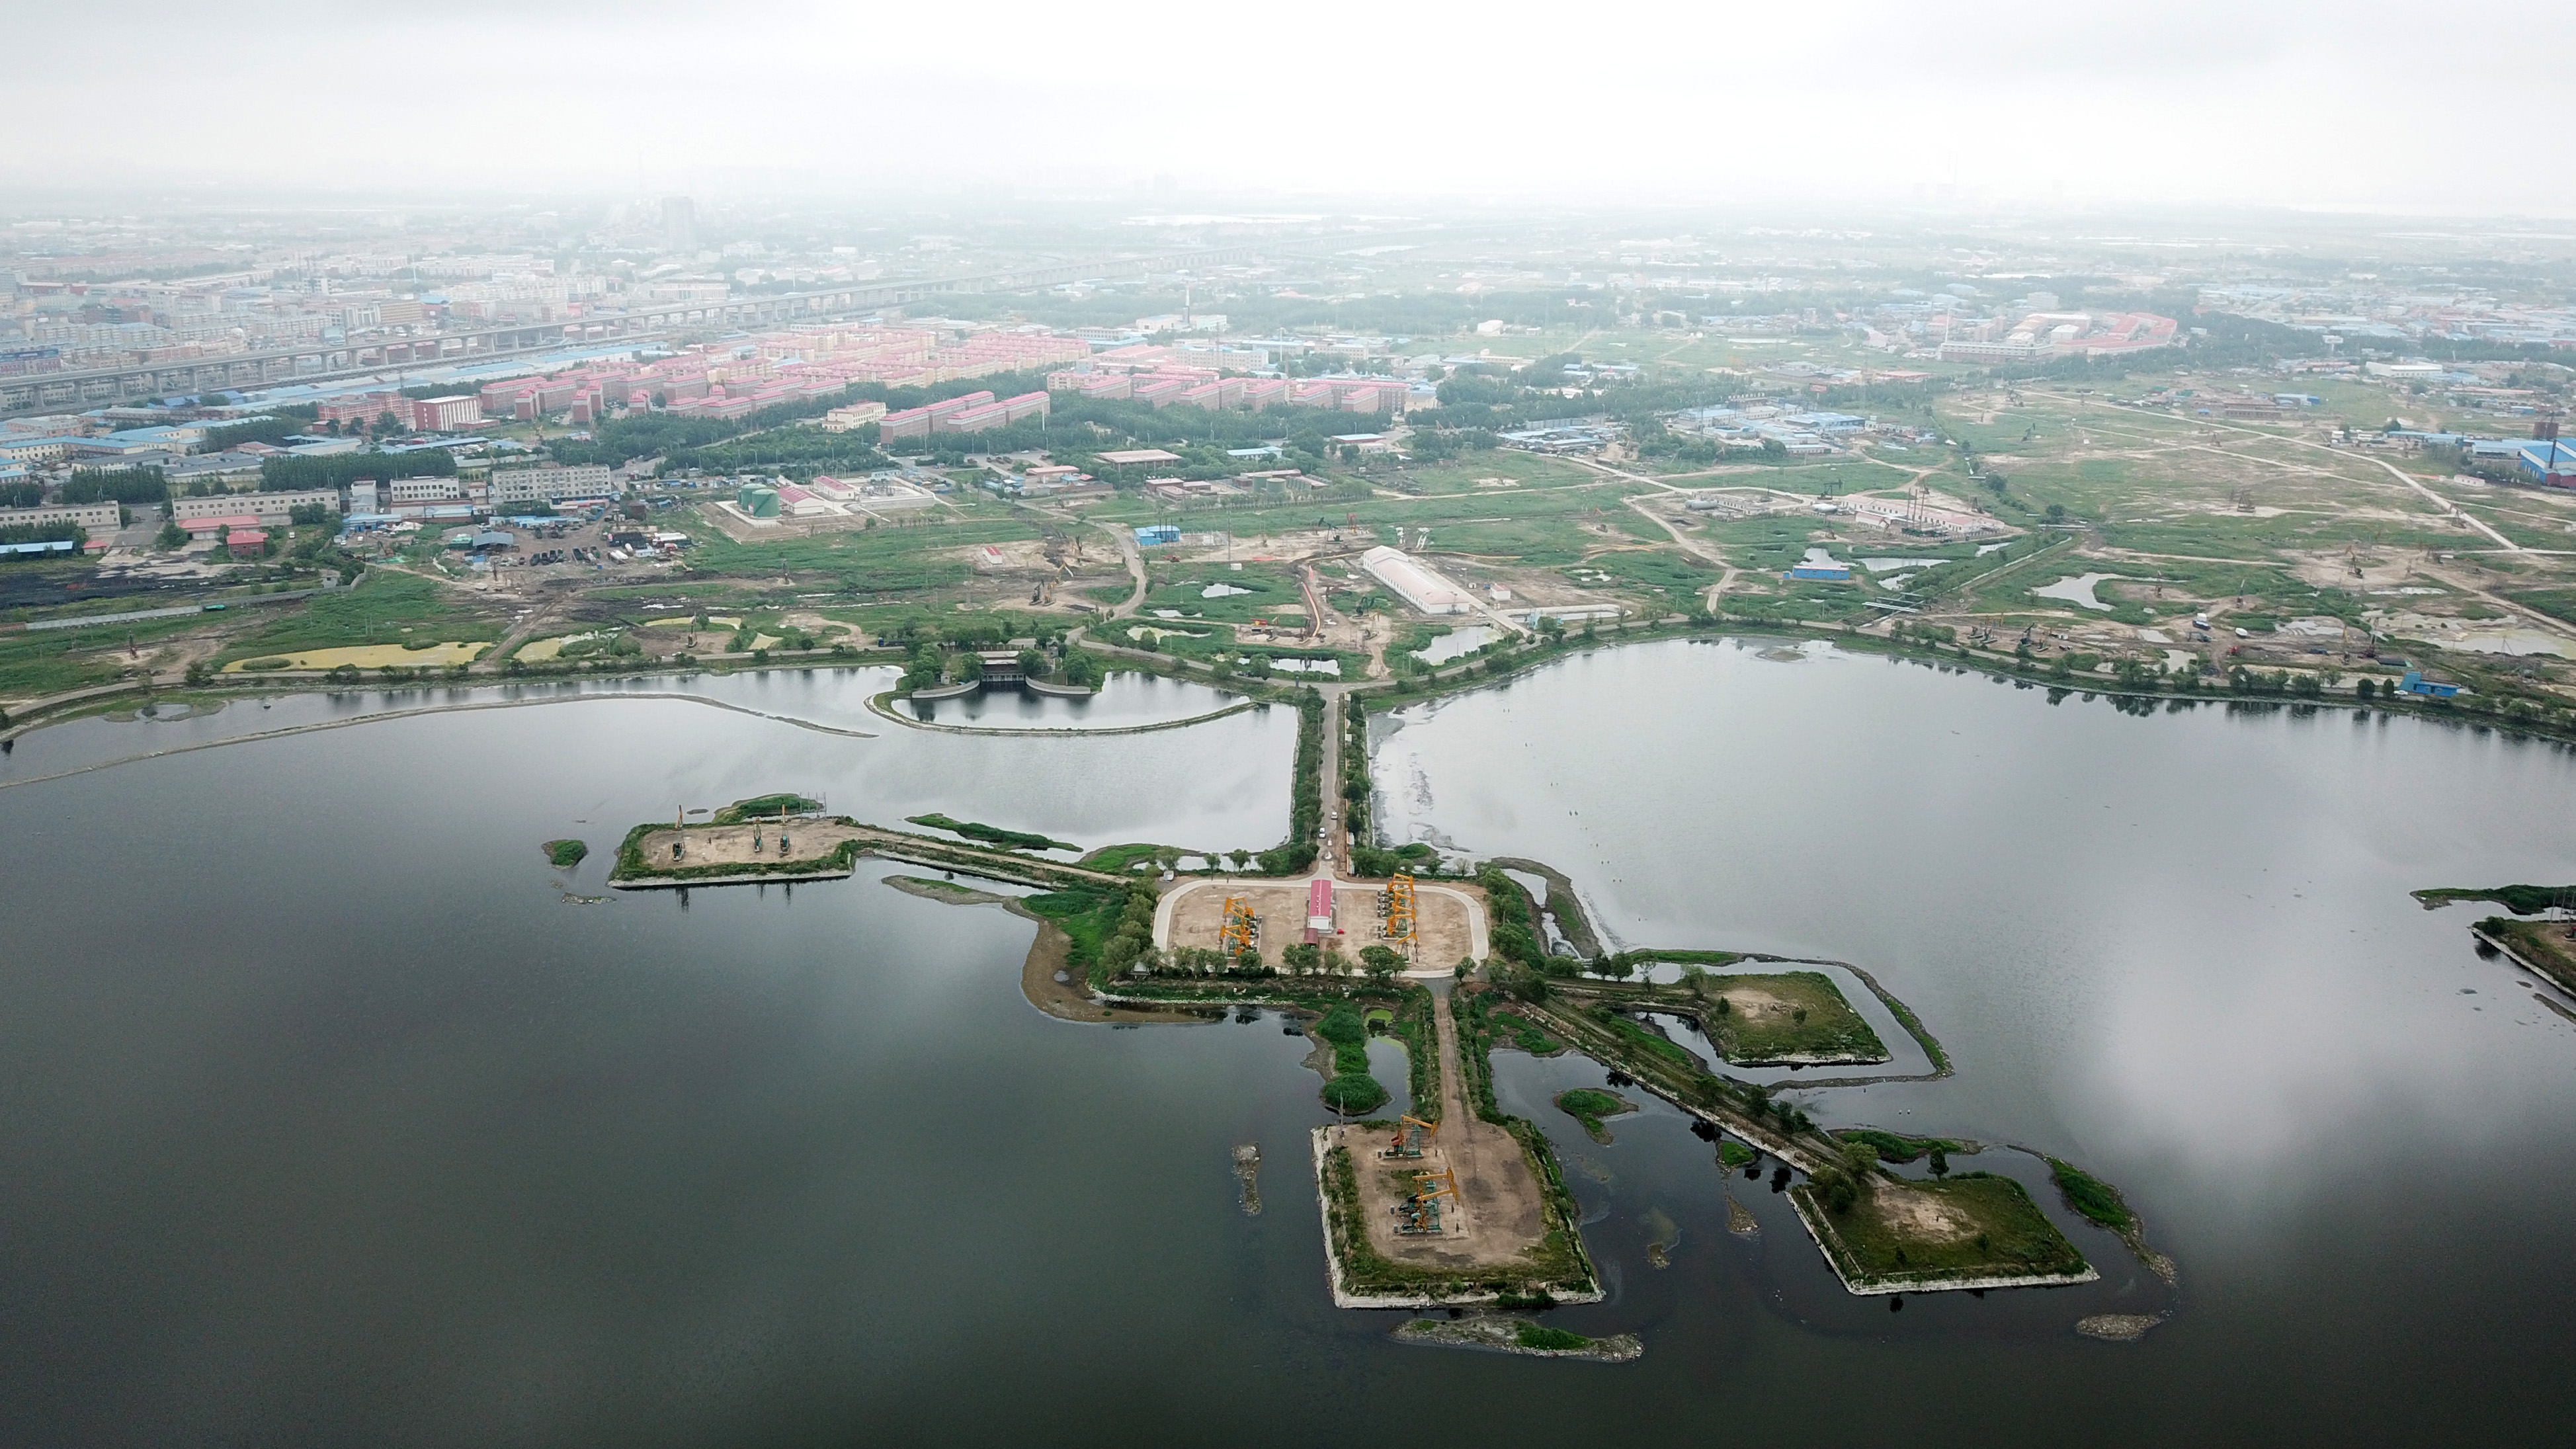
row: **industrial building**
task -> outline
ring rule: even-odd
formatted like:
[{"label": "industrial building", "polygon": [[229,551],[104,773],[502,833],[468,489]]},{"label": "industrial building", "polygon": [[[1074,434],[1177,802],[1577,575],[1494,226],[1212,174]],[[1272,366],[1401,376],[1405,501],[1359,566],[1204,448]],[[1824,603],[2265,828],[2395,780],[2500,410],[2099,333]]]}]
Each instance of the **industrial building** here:
[{"label": "industrial building", "polygon": [[2576,489],[2576,447],[2552,437],[2520,444],[2515,448],[2515,461],[2526,477],[2545,486]]},{"label": "industrial building", "polygon": [[1365,573],[1395,592],[1417,610],[1430,615],[1464,614],[1474,609],[1469,595],[1437,572],[1396,548],[1382,545],[1369,550],[1360,560]]}]

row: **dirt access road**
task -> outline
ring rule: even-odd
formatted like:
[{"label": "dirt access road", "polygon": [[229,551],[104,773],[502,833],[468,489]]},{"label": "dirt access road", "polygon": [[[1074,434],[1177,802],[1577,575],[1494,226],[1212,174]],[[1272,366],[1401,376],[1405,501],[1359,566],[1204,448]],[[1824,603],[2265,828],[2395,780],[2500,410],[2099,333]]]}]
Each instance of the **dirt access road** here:
[{"label": "dirt access road", "polygon": [[[1335,1142],[1349,1149],[1359,1187],[1361,1211],[1371,1245],[1390,1261],[1422,1267],[1457,1270],[1525,1262],[1527,1251],[1542,1245],[1546,1232],[1543,1192],[1518,1140],[1502,1129],[1479,1120],[1466,1098],[1455,1025],[1447,992],[1434,985],[1434,1014],[1442,1082],[1439,1128],[1419,1160],[1383,1161],[1376,1156],[1391,1134],[1346,1126],[1330,1129]],[[1459,1197],[1443,1201],[1442,1232],[1436,1236],[1398,1235],[1394,1208],[1412,1187],[1417,1173],[1453,1173]]]}]

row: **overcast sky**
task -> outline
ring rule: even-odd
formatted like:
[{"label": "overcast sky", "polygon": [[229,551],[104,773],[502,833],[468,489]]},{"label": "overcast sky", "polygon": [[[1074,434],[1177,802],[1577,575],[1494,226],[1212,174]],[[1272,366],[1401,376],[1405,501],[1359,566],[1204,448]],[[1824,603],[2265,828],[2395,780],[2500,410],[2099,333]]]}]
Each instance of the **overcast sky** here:
[{"label": "overcast sky", "polygon": [[722,193],[767,167],[829,195],[981,185],[1122,190],[1164,174],[1189,191],[1655,202],[1908,197],[1944,184],[1969,195],[2566,214],[2570,201],[2576,5],[2560,0],[2163,0],[2114,6],[1993,0],[1927,6],[1916,0],[1633,0],[1313,6],[1135,0],[1118,3],[830,4],[796,0],[452,0],[395,7],[320,0],[125,0],[113,6],[10,0],[7,133],[0,184],[47,190],[230,184],[449,195],[471,190]]}]

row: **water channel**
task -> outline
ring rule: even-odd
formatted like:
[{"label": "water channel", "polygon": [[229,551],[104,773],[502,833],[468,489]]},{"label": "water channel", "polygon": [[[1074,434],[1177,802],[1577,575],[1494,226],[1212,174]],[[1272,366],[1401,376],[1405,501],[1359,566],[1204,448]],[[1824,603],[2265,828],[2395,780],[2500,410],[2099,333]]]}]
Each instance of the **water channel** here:
[{"label": "water channel", "polygon": [[[1166,733],[1053,739],[923,733],[866,715],[862,672],[744,676],[737,700],[823,716],[866,737],[644,697],[426,715],[169,755],[0,789],[0,1154],[0,1437],[10,1442],[511,1442],[1312,1440],[1315,1407],[1476,1437],[1852,1433],[2405,1443],[2555,1432],[2576,1202],[2576,1032],[2465,937],[2472,907],[2423,913],[2409,886],[2576,879],[2576,847],[2560,824],[2576,765],[2556,748],[2405,720],[2209,708],[2151,716],[1821,648],[1677,642],[1599,650],[1381,723],[1375,764],[1399,830],[1566,870],[1615,944],[1740,947],[1856,962],[1917,1010],[1959,1066],[1952,1080],[1800,1092],[1815,1115],[1997,1144],[1959,1163],[2022,1177],[2105,1276],[2079,1289],[1867,1300],[1844,1295],[1767,1184],[1722,1177],[1679,1113],[1649,1098],[1596,1146],[1547,1100],[1604,1075],[1583,1059],[1497,1055],[1497,1094],[1559,1143],[1611,1300],[1551,1317],[1564,1328],[1644,1333],[1647,1357],[1615,1368],[1391,1346],[1392,1315],[1330,1308],[1305,1145],[1319,1082],[1277,1020],[1115,1030],[1047,1019],[1018,994],[1026,921],[899,894],[880,861],[830,885],[602,896],[603,857],[551,872],[535,844],[769,789],[804,789],[869,820],[934,809],[1081,842],[1260,848],[1280,833],[1295,716],[1273,708]],[[2120,1184],[2182,1276],[2169,1291],[2105,1234],[2064,1217],[2038,1163],[2004,1143],[2068,1156]],[[202,721],[88,721],[20,739],[0,782],[146,753]],[[2076,1338],[2076,1316],[2172,1311],[2136,1345]],[[1240,1212],[1230,1149],[1260,1143],[1262,1215]],[[1760,1225],[1731,1235],[1728,1195]]]}]

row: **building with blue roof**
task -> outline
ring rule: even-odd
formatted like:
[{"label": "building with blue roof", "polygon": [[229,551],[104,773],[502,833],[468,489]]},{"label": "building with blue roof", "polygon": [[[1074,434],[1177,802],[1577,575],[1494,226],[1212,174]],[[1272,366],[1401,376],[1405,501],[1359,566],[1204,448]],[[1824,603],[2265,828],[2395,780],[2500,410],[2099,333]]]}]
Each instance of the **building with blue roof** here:
[{"label": "building with blue roof", "polygon": [[2522,443],[2515,451],[2517,465],[2527,477],[2545,486],[2576,489],[2576,447],[2553,438]]}]

